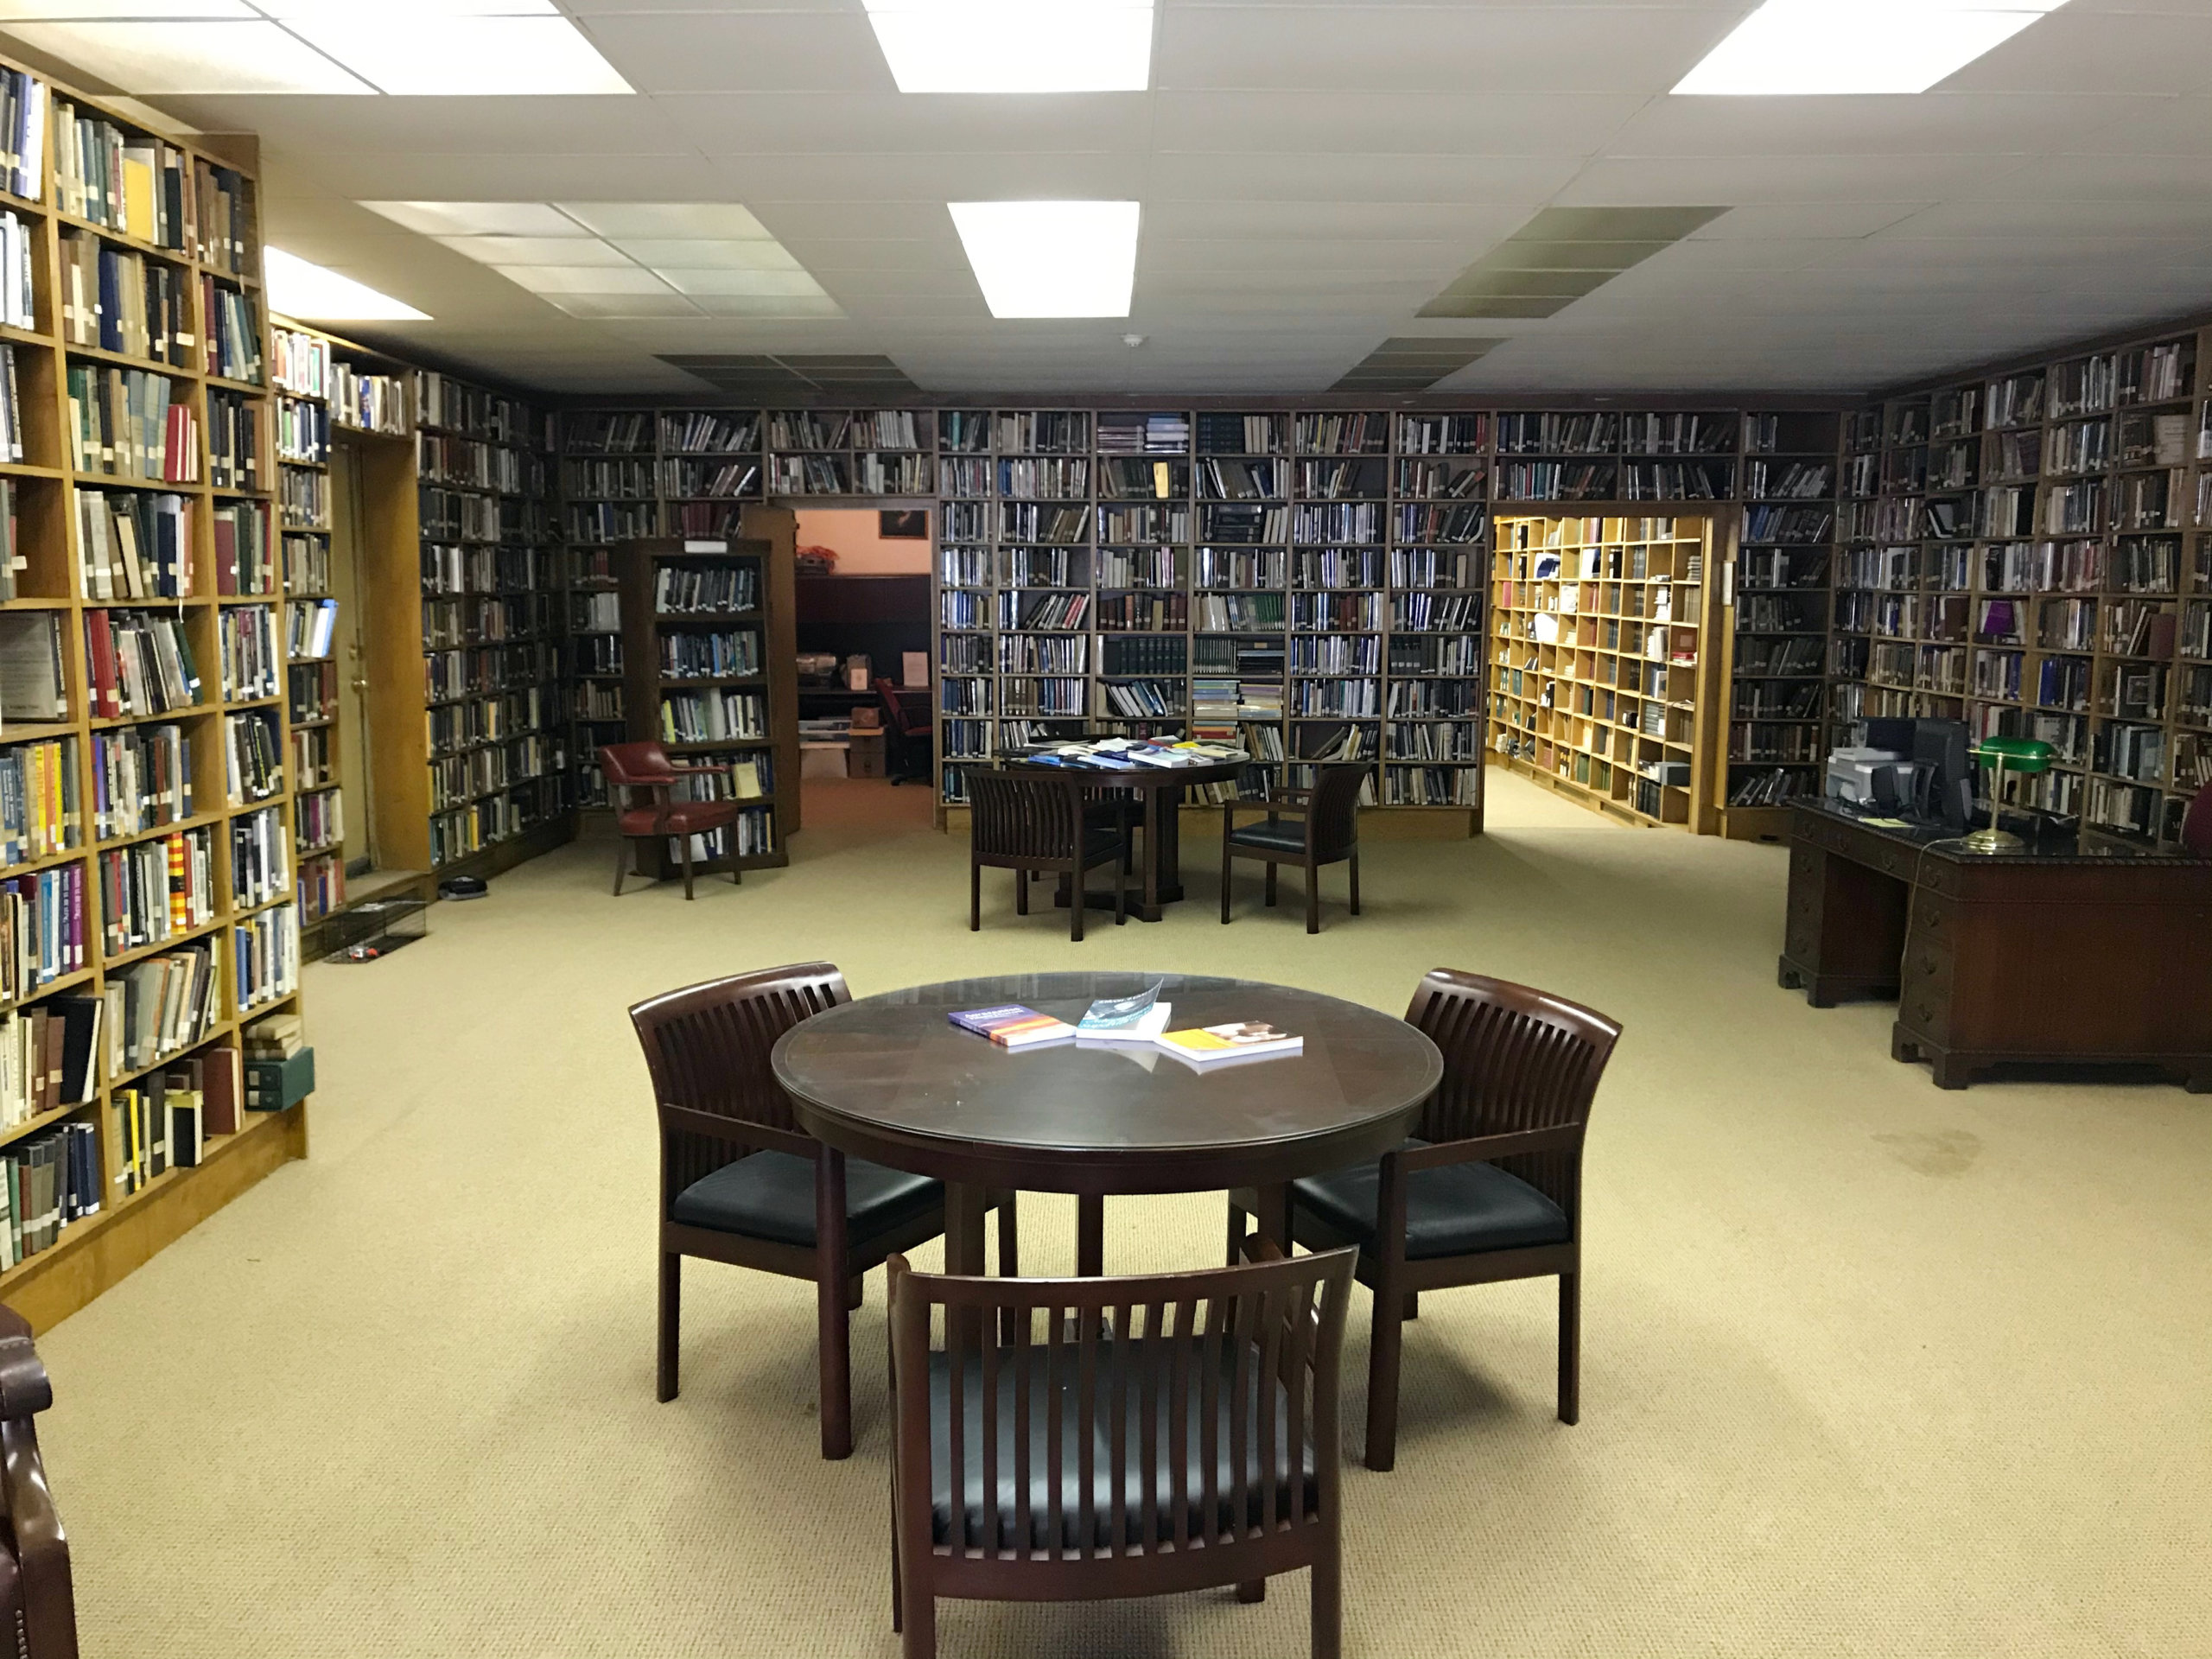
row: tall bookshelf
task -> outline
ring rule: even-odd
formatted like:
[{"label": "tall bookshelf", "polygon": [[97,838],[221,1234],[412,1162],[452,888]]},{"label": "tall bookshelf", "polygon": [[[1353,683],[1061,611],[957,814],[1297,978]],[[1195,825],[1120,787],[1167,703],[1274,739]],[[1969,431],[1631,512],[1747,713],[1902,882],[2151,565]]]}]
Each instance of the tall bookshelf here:
[{"label": "tall bookshelf", "polygon": [[1870,717],[1963,718],[1976,734],[2043,738],[2058,752],[2054,771],[2010,784],[2018,799],[2081,818],[2090,837],[2145,847],[2173,846],[2190,800],[2212,775],[2212,416],[2200,367],[2209,342],[2200,327],[2180,326],[1990,370],[1878,400],[1846,420],[1844,531],[1830,652],[1834,741],[1859,741]]},{"label": "tall bookshelf", "polygon": [[1642,826],[1677,826],[1703,834],[1716,827],[1721,696],[1727,683],[1719,603],[1712,582],[1715,536],[1711,520],[1690,516],[1500,517],[1492,576],[1492,741],[1509,766],[1605,815]]},{"label": "tall bookshelf", "polygon": [[[678,764],[719,768],[679,785],[678,798],[737,800],[741,808],[735,828],[715,831],[695,849],[695,868],[709,872],[781,867],[789,862],[787,832],[796,827],[798,735],[793,651],[794,576],[788,543],[734,537],[651,538],[626,542],[617,550],[629,740],[661,741]],[[648,874],[664,875],[676,868],[680,855],[666,845],[645,850]]]},{"label": "tall bookshelf", "polygon": [[[54,643],[61,683],[59,716],[0,721],[0,761],[16,774],[16,819],[0,842],[15,937],[36,945],[0,986],[1,1040],[13,1055],[87,1000],[105,1007],[86,1099],[66,1101],[16,1086],[0,1128],[0,1157],[27,1168],[66,1145],[99,1203],[0,1273],[0,1296],[41,1327],[65,1316],[306,1146],[306,1106],[238,1117],[237,1131],[207,1138],[194,1165],[133,1168],[130,1107],[188,1066],[228,1075],[247,1025],[270,1014],[298,1012],[299,925],[291,874],[291,823],[270,363],[251,140],[174,139],[22,67],[0,60],[17,107],[27,96],[45,130],[40,168],[0,168],[0,211],[21,226],[29,253],[31,302],[0,326],[17,428],[0,463],[12,542],[0,627]],[[125,699],[105,688],[108,644],[157,632],[183,641],[197,680]],[[120,1033],[108,1014],[154,991],[160,974],[173,971],[196,1008],[165,1033]],[[102,316],[75,298],[103,265],[166,301],[167,315]],[[122,423],[118,396],[171,411],[149,429]],[[118,156],[156,188],[106,179],[101,169]]]}]

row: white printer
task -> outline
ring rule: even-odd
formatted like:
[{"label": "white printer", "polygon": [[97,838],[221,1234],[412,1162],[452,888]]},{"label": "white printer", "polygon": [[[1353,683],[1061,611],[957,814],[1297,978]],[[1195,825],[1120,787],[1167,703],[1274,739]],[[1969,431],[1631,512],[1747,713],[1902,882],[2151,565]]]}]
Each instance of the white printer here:
[{"label": "white printer", "polygon": [[1859,806],[1892,806],[1912,800],[1916,765],[1894,751],[1871,747],[1843,747],[1832,751],[1827,764],[1826,797]]}]

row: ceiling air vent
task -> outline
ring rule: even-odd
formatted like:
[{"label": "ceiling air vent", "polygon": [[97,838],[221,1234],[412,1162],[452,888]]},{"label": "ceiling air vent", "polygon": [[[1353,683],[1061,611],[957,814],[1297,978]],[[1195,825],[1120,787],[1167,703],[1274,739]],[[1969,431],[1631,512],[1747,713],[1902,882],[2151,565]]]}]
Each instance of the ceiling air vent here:
[{"label": "ceiling air vent", "polygon": [[889,357],[877,354],[663,354],[659,359],[734,397],[768,404],[784,400],[807,401],[830,397],[855,402],[893,401],[919,396],[920,390]]},{"label": "ceiling air vent", "polygon": [[1549,317],[1729,211],[1720,207],[1625,208],[1560,207],[1544,209],[1516,234],[1469,268],[1417,314],[1423,318],[1530,319]]},{"label": "ceiling air vent", "polygon": [[1438,381],[1478,360],[1504,341],[1495,338],[1392,337],[1347,372],[1330,390],[1344,392],[1415,392],[1427,390]]}]

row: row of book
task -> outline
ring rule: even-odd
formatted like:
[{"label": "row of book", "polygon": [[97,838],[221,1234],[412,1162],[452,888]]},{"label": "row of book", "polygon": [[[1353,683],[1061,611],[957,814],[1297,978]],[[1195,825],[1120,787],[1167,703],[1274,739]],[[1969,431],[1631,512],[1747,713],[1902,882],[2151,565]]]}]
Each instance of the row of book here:
[{"label": "row of book", "polygon": [[181,367],[192,366],[196,338],[186,276],[169,265],[116,245],[92,233],[65,229],[59,238],[61,335],[67,344],[95,347],[149,362]]},{"label": "row of book", "polygon": [[194,812],[191,742],[180,725],[167,723],[130,726],[92,733],[94,834],[102,841],[139,834],[190,818]]},{"label": "row of book", "polygon": [[64,737],[0,747],[0,863],[13,865],[45,858],[81,846],[84,834],[76,762],[76,738]]},{"label": "row of book", "polygon": [[10,1268],[57,1243],[66,1228],[99,1211],[101,1202],[97,1128],[90,1123],[73,1121],[0,1150],[0,1205],[6,1211],[0,1218],[0,1268]]},{"label": "row of book", "polygon": [[0,1128],[14,1128],[65,1108],[86,1103],[95,1098],[99,1083],[98,1066],[101,999],[89,996],[62,996],[0,1014]]},{"label": "row of book", "polygon": [[202,826],[96,854],[100,873],[100,923],[103,950],[110,958],[188,932],[213,920],[217,912],[213,829]]},{"label": "row of book", "polygon": [[181,494],[79,488],[74,492],[78,516],[81,594],[95,600],[187,597],[194,588],[194,523],[195,502]]},{"label": "row of book", "polygon": [[284,657],[279,643],[273,606],[241,606],[226,607],[218,613],[217,625],[221,690],[226,702],[247,702],[275,697],[280,694]]},{"label": "row of book", "polygon": [[231,822],[231,893],[233,907],[243,909],[258,906],[286,894],[290,886],[290,852],[280,810],[272,807],[236,817]]},{"label": "row of book", "polygon": [[198,705],[202,688],[183,620],[176,615],[153,612],[96,609],[85,613],[89,693],[94,716],[117,718],[157,715]]},{"label": "row of book", "polygon": [[0,1002],[20,1001],[43,986],[89,967],[85,936],[86,894],[84,865],[75,862],[0,880]]},{"label": "row of book", "polygon": [[67,391],[70,411],[73,462],[77,471],[174,483],[196,483],[200,477],[200,433],[191,403],[176,397],[176,385],[168,375],[99,364],[72,363],[67,372]]}]

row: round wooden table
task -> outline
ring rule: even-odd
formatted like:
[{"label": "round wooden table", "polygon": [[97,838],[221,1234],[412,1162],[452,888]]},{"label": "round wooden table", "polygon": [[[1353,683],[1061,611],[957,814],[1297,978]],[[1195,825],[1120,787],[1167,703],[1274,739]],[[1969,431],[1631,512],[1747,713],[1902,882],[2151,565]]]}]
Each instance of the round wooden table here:
[{"label": "round wooden table", "polygon": [[[1046,766],[1011,756],[1003,762],[1004,768],[1027,774],[1079,779],[1086,788],[1133,791],[1142,796],[1143,847],[1141,893],[1130,896],[1126,912],[1133,918],[1151,923],[1162,919],[1165,905],[1185,897],[1179,877],[1179,808],[1183,787],[1237,779],[1251,759],[1171,768],[1141,766],[1126,770]],[[1089,907],[1112,910],[1115,898],[1110,890],[1086,893]]]},{"label": "round wooden table", "polygon": [[[1261,1231],[1287,1249],[1289,1180],[1376,1159],[1402,1141],[1442,1075],[1441,1056],[1428,1037],[1401,1020],[1339,999],[1259,982],[1121,971],[1002,976],[925,985],[856,1001],[819,1013],[786,1033],[774,1046],[772,1065],[807,1131],[846,1154],[946,1183],[948,1271],[981,1274],[984,1194],[991,1189],[1073,1192],[1079,1202],[1078,1272],[1101,1272],[1105,1196],[1256,1188]],[[1261,1019],[1305,1039],[1301,1055],[1194,1069],[1154,1047],[1068,1046],[1011,1052],[949,1024],[948,1012],[1016,1002],[1075,1022],[1091,1001],[1138,992],[1160,979],[1175,1029]]]}]

